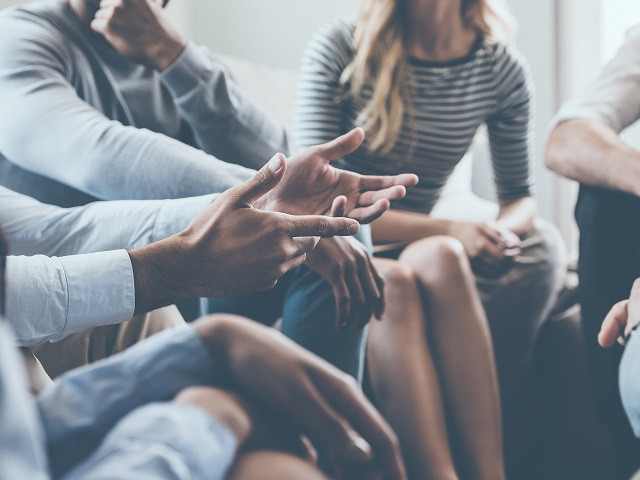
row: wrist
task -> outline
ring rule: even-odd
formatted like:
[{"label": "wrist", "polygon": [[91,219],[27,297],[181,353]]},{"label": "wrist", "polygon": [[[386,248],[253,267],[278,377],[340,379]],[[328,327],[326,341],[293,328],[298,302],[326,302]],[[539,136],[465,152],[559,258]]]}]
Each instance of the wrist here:
[{"label": "wrist", "polygon": [[182,37],[177,34],[168,34],[166,38],[160,40],[151,45],[147,50],[146,55],[149,61],[154,68],[160,72],[163,71],[173,64],[184,49],[186,45],[186,41]]},{"label": "wrist", "polygon": [[183,269],[188,263],[184,247],[178,235],[128,252],[132,265],[135,290],[135,314],[143,313],[190,298],[189,290]]}]

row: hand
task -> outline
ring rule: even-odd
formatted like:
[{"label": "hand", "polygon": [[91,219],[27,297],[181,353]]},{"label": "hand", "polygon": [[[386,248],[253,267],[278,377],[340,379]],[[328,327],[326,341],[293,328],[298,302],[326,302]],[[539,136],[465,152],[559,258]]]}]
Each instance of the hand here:
[{"label": "hand", "polygon": [[450,235],[461,242],[476,274],[488,278],[493,278],[501,275],[508,271],[516,257],[521,251],[521,240],[509,230],[494,222],[454,222],[450,228]]},{"label": "hand", "polygon": [[250,180],[239,186],[226,191],[194,219],[184,231],[166,239],[129,252],[133,266],[137,312],[143,312],[164,305],[195,297],[212,297],[217,298],[240,295],[272,288],[283,274],[306,261],[306,254],[316,246],[319,237],[338,235],[353,235],[359,231],[359,224],[352,219],[317,216],[294,216],[276,212],[266,212],[253,208],[254,202],[275,187],[285,175],[286,165],[281,155],[277,155]]},{"label": "hand", "polygon": [[[192,325],[212,356],[215,365],[225,366],[224,375],[216,380],[234,387],[248,400],[269,409],[286,423],[293,424],[303,434],[314,441],[325,443],[340,470],[382,474],[384,478],[401,480],[407,478],[396,436],[386,422],[365,397],[355,380],[291,341],[275,330],[240,318],[228,316],[203,318]],[[354,475],[348,478],[370,478]]]},{"label": "hand", "polygon": [[399,199],[405,196],[407,187],[417,185],[418,177],[412,174],[404,174],[393,176],[366,176],[333,167],[329,163],[357,150],[364,138],[364,131],[359,127],[342,136],[322,145],[311,147],[288,159],[288,172],[281,184],[255,206],[265,210],[278,211],[293,214],[329,214],[333,199],[342,194],[347,197],[345,216],[352,218],[363,224],[369,223],[384,213],[390,207],[390,201]]},{"label": "hand", "polygon": [[333,290],[336,304],[336,324],[337,328],[343,328],[351,324],[360,329],[366,325],[373,314],[380,319],[384,310],[384,301],[383,292],[384,282],[374,266],[370,254],[362,244],[353,238],[334,237],[320,240],[316,248],[307,255],[306,265],[323,277],[331,286]]},{"label": "hand", "polygon": [[135,62],[152,66],[161,71],[170,66],[184,48],[186,42],[177,31],[173,28],[165,17],[162,0],[102,0],[93,20],[90,25],[95,32],[102,35],[120,54]]},{"label": "hand", "polygon": [[606,316],[602,324],[601,329],[598,335],[598,342],[603,347],[610,347],[617,341],[623,346],[633,330],[640,322],[640,279],[637,279],[634,283],[628,300],[624,300],[617,303],[613,306]]}]

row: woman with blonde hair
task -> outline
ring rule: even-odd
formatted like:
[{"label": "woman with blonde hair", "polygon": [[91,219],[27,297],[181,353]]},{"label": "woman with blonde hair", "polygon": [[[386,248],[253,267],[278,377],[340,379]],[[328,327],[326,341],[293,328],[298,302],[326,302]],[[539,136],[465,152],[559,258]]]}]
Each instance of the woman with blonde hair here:
[{"label": "woman with blonde hair", "polygon": [[[309,43],[302,66],[297,97],[296,130],[298,147],[317,144],[359,125],[366,130],[365,146],[337,162],[341,167],[368,174],[391,174],[412,170],[421,180],[394,209],[372,224],[373,244],[397,244],[391,259],[376,259],[376,266],[386,278],[384,319],[371,325],[367,350],[369,379],[376,402],[398,433],[412,478],[450,478],[499,479],[504,477],[503,443],[509,477],[517,478],[517,467],[529,441],[533,417],[531,358],[536,336],[554,298],[562,272],[557,231],[537,218],[530,167],[533,120],[532,86],[526,62],[510,45],[510,22],[495,2],[484,0],[362,0],[358,21],[339,21],[322,30]],[[479,127],[484,124],[487,130],[500,210],[491,221],[464,221],[436,218],[430,215],[450,174],[468,150]]]}]

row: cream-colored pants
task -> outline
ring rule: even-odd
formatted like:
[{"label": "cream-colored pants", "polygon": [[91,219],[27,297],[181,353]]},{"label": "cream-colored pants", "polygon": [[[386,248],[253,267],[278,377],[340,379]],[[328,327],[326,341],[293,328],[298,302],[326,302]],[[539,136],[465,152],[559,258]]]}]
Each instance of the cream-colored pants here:
[{"label": "cream-colored pants", "polygon": [[26,349],[21,349],[25,360],[31,391],[36,395],[40,392],[57,377],[70,370],[96,361],[105,358],[122,351],[141,340],[163,330],[185,324],[176,306],[170,306],[149,313],[135,316],[121,324],[97,327],[71,335],[57,343],[45,343]]}]

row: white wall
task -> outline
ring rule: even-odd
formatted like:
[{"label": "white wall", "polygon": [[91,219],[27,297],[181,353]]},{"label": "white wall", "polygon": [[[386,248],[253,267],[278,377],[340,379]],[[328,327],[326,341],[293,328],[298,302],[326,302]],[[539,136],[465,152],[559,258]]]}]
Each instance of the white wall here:
[{"label": "white wall", "polygon": [[189,3],[191,35],[196,41],[206,44],[215,51],[240,57],[274,66],[297,69],[307,42],[314,31],[335,18],[357,14],[357,0],[232,0],[171,0],[175,2]]}]

